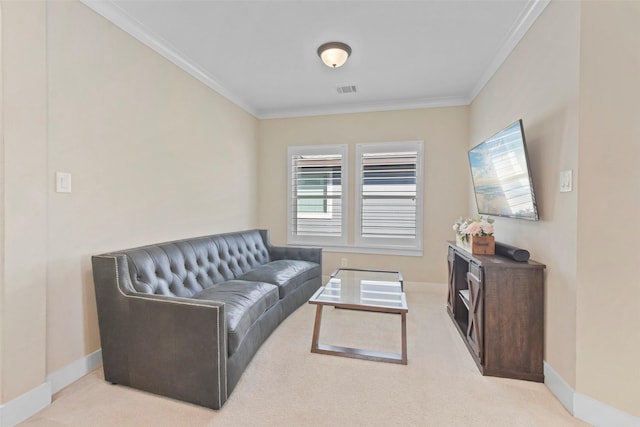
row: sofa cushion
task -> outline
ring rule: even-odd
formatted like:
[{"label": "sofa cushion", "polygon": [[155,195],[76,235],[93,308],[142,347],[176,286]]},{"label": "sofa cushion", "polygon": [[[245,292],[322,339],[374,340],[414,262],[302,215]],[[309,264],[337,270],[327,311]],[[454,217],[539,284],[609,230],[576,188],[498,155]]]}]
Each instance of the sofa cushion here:
[{"label": "sofa cushion", "polygon": [[276,260],[257,267],[243,275],[239,279],[245,280],[267,282],[278,286],[279,290],[279,297],[283,298],[296,289],[297,287],[311,278],[321,274],[319,264],[312,262],[300,260]]},{"label": "sofa cushion", "polygon": [[222,282],[193,296],[196,299],[217,301],[225,303],[225,315],[227,323],[228,349],[228,356],[232,355],[238,348],[250,328],[261,315],[278,302],[278,288],[272,284],[241,280],[233,280]]}]

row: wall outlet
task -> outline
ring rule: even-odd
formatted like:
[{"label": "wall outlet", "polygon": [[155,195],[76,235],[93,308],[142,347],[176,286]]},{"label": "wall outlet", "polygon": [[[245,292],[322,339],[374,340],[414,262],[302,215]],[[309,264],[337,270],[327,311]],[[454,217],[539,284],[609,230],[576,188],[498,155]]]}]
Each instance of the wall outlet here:
[{"label": "wall outlet", "polygon": [[341,258],[341,267],[348,267],[348,259],[346,258]]}]

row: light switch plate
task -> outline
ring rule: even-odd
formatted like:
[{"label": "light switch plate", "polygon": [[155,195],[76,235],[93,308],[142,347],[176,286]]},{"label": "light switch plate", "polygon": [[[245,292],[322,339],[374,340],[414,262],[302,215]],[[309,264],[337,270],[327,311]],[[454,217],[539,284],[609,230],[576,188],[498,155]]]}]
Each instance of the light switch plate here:
[{"label": "light switch plate", "polygon": [[560,172],[560,192],[571,192],[572,190],[572,170],[566,170]]},{"label": "light switch plate", "polygon": [[71,193],[71,174],[64,172],[56,172],[56,192],[63,193]]}]

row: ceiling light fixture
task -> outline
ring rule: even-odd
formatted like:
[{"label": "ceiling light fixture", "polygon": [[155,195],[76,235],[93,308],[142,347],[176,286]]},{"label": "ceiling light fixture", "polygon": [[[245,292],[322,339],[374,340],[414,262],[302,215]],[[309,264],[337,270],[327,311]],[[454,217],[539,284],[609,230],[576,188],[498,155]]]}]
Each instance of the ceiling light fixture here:
[{"label": "ceiling light fixture", "polygon": [[347,60],[352,51],[350,46],[341,42],[328,42],[320,46],[317,51],[318,55],[326,65],[332,68],[336,68],[342,66]]}]

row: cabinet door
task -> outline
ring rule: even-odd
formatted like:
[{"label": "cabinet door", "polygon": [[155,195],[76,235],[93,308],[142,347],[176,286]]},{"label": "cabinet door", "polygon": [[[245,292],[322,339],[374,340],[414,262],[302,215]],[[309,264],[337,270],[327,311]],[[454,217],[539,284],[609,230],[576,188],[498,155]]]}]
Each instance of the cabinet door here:
[{"label": "cabinet door", "polygon": [[467,274],[467,280],[469,291],[469,313],[467,333],[467,341],[482,364],[483,359],[483,354],[484,334],[483,323],[484,315],[483,311],[484,305],[484,300],[482,280],[482,272],[479,266],[470,262],[470,268]]},{"label": "cabinet door", "polygon": [[448,254],[448,289],[447,306],[450,312],[453,313],[456,295],[455,283],[454,272],[454,265],[455,253],[453,249],[449,247]]}]

